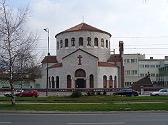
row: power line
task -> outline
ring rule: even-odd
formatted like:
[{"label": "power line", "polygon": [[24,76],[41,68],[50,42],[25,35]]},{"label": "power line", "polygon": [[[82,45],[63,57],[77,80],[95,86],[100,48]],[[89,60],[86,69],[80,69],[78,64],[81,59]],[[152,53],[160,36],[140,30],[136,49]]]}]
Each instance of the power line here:
[{"label": "power line", "polygon": [[150,38],[168,38],[168,36],[128,36],[130,37],[125,36],[121,37],[123,36],[118,36],[114,37],[111,38],[128,38],[139,39],[144,38],[142,39],[147,38],[149,39]]}]

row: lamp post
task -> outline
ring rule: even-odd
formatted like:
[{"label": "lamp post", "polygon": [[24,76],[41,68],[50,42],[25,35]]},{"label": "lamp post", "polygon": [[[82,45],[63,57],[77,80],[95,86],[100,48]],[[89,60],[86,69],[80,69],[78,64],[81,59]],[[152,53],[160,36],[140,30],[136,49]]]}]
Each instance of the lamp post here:
[{"label": "lamp post", "polygon": [[47,70],[47,75],[46,88],[46,96],[48,96],[48,85],[49,81],[48,76],[48,56],[50,55],[49,50],[49,29],[47,28],[43,30],[48,33],[48,48],[47,61],[47,65],[46,72]]}]

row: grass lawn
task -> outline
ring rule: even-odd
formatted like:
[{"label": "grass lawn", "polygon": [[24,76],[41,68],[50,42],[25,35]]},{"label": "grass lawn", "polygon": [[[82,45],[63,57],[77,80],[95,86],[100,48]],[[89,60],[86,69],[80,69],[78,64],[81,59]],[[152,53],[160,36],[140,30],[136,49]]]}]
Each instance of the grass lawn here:
[{"label": "grass lawn", "polygon": [[120,104],[17,104],[14,106],[13,106],[10,104],[0,104],[0,110],[9,110],[16,111],[20,110],[37,111],[138,111],[159,110],[168,110],[168,103],[129,103],[124,103]]},{"label": "grass lawn", "polygon": [[0,110],[14,110],[12,111],[20,110],[41,111],[135,111],[160,110],[164,110],[168,111],[168,96],[160,96],[156,97],[146,96],[130,97],[112,96],[111,96],[83,96],[78,98],[66,97],[37,97],[39,98],[31,97],[16,97],[16,103],[18,103],[14,106],[13,107],[10,103],[11,98],[9,97],[0,97],[0,102],[1,102],[0,106]]}]

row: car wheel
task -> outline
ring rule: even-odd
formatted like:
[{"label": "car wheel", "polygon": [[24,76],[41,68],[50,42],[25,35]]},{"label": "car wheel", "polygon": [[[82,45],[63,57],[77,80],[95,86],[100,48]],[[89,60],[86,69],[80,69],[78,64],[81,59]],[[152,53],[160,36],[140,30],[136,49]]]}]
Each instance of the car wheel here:
[{"label": "car wheel", "polygon": [[159,94],[154,95],[157,96],[159,96]]}]

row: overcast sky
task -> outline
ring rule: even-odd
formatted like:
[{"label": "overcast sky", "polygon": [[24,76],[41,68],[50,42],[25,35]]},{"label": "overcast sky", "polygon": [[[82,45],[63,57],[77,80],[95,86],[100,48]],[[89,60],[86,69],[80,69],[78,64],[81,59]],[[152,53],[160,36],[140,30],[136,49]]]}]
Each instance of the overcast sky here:
[{"label": "overcast sky", "polygon": [[18,7],[22,6],[23,7],[29,4],[29,9],[31,12],[31,17],[28,23],[33,30],[38,30],[40,37],[39,44],[38,42],[37,50],[40,56],[44,56],[47,55],[47,33],[42,29],[49,28],[50,32],[50,51],[51,55],[56,55],[56,49],[55,34],[56,34],[78,24],[82,23],[83,21],[88,24],[95,27],[108,32],[112,34],[111,41],[111,50],[115,49],[115,52],[118,53],[118,47],[119,41],[124,41],[124,53],[127,54],[138,53],[145,54],[147,59],[150,57],[154,57],[156,59],[162,59],[166,56],[168,56],[168,0],[13,0],[14,2],[9,4],[11,4]]}]

